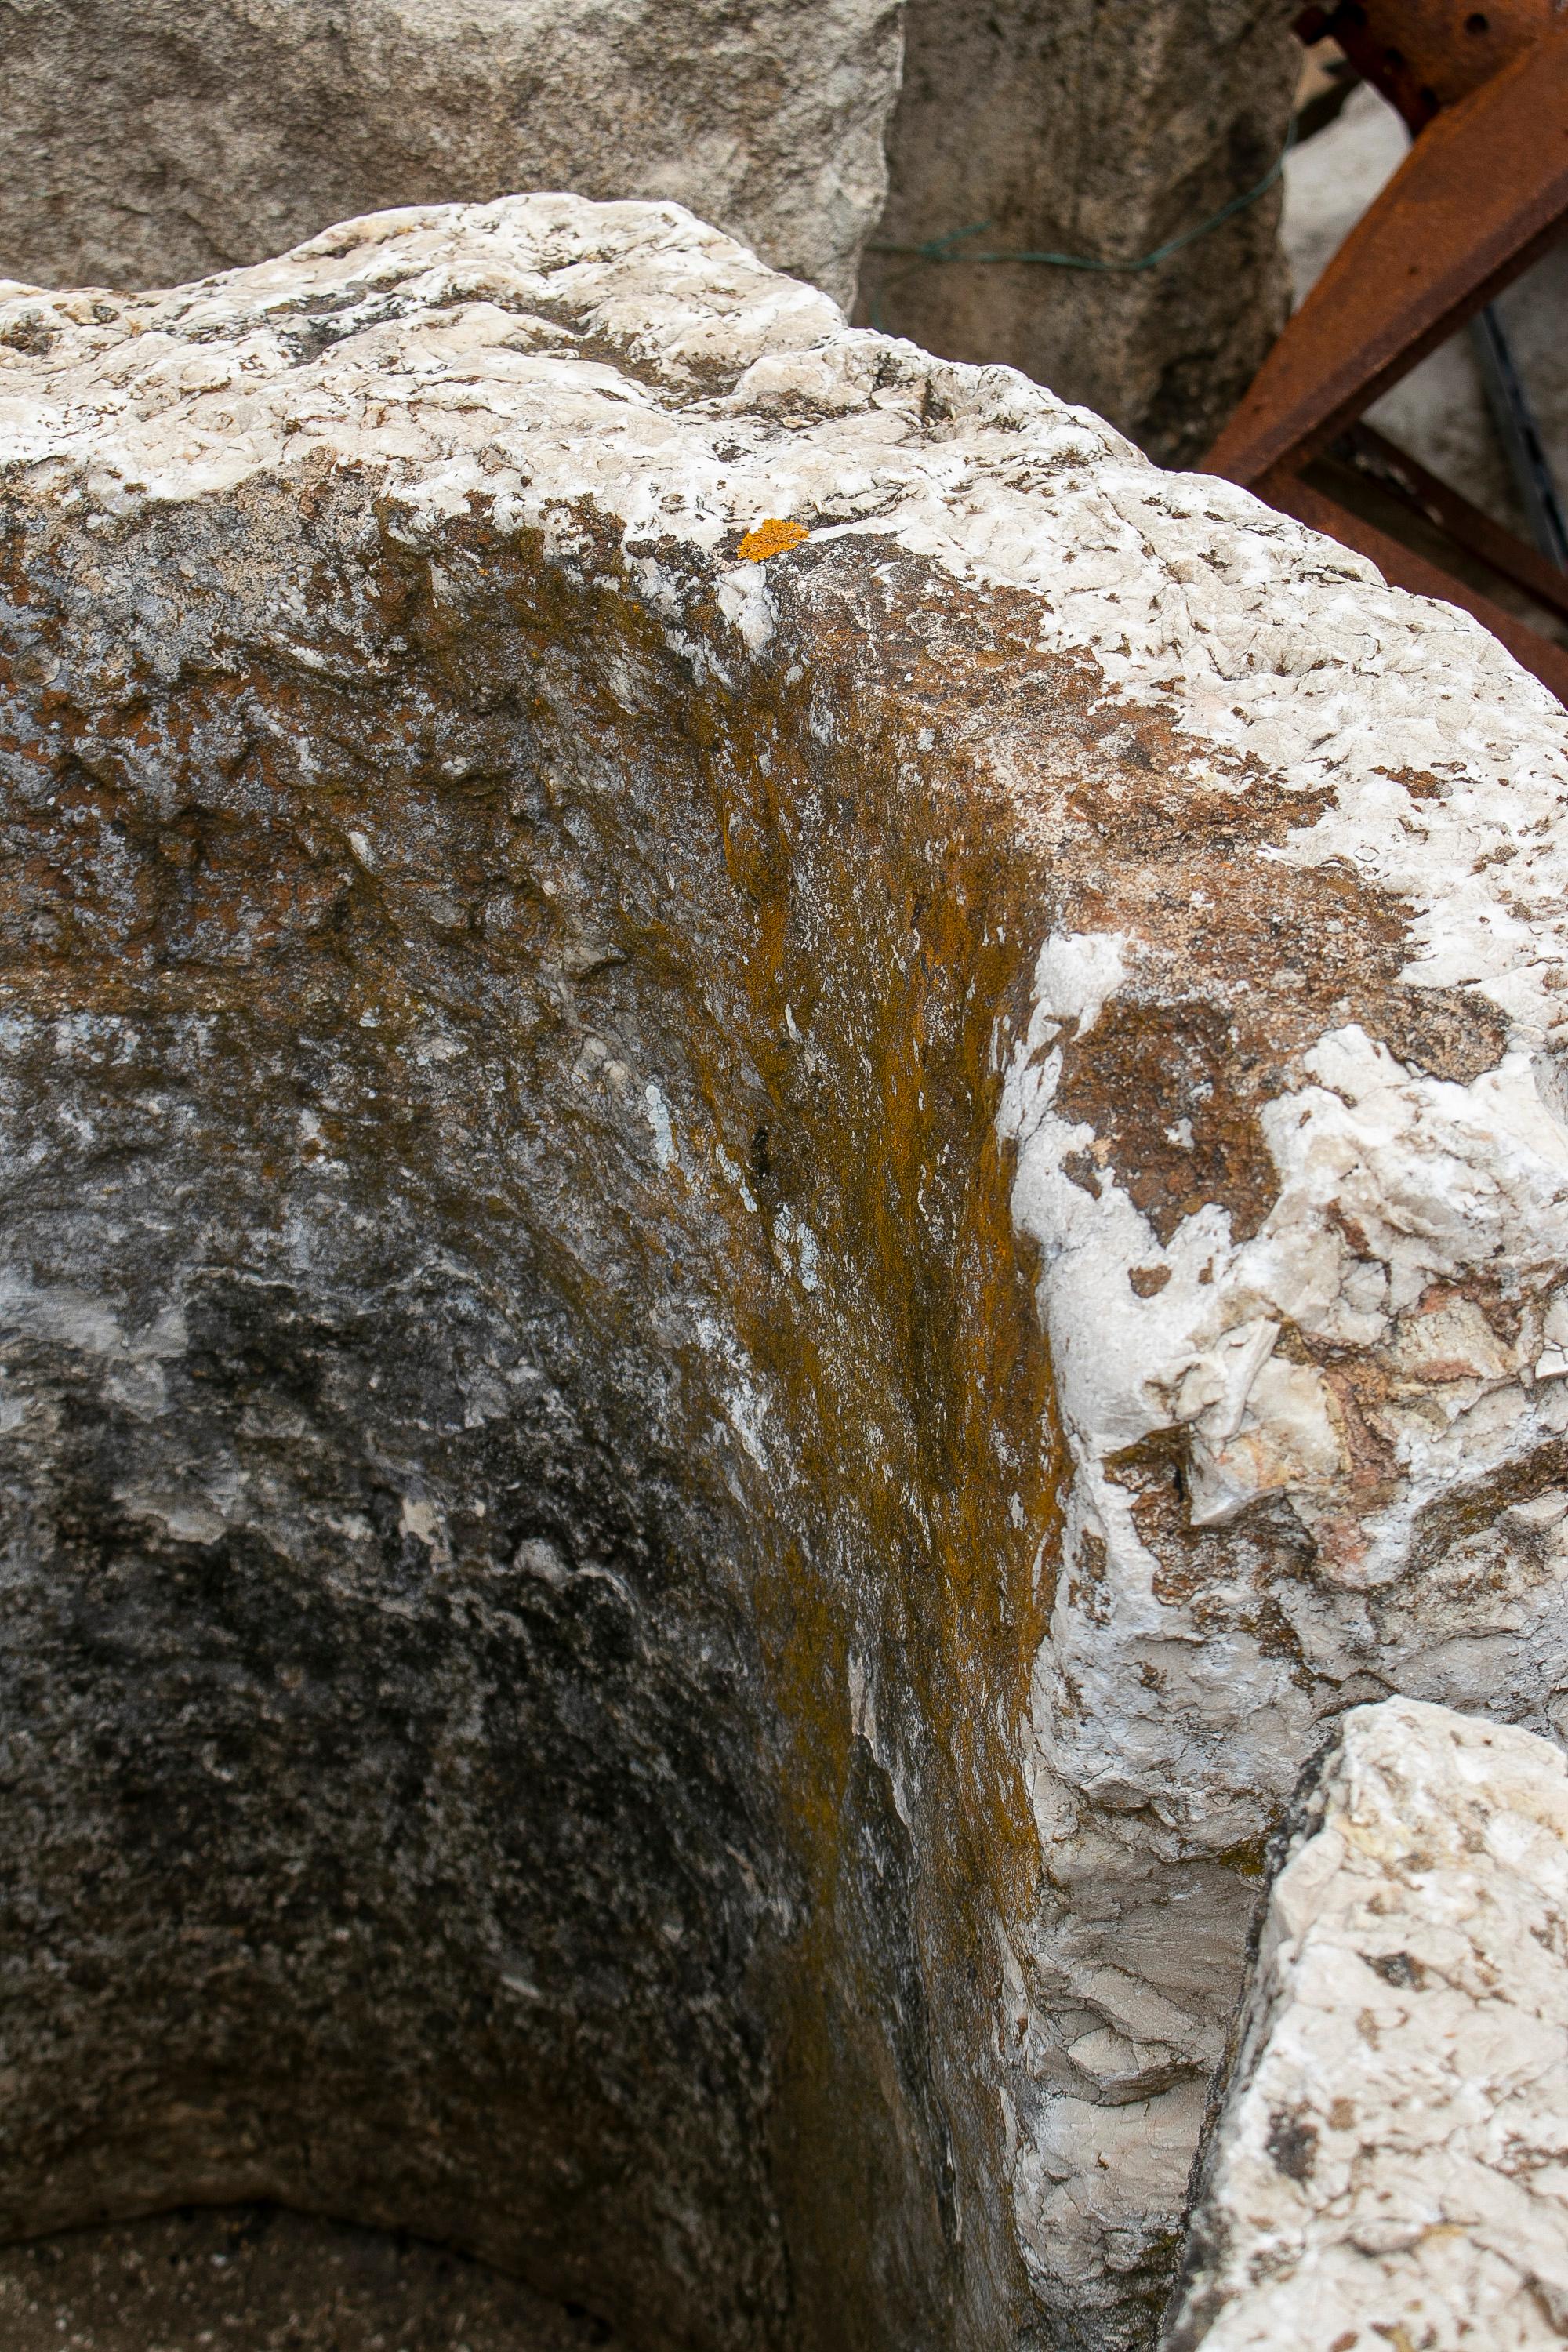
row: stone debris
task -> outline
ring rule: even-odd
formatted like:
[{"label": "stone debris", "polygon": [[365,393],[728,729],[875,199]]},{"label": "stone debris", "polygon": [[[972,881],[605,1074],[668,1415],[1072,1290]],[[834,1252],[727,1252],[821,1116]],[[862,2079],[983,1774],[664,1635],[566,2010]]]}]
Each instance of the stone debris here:
[{"label": "stone debris", "polygon": [[952,261],[937,265],[873,250],[864,268],[861,316],[955,360],[1005,362],[1106,416],[1166,464],[1196,461],[1244,393],[1287,316],[1289,286],[1278,239],[1279,188],[1152,269],[1130,272],[972,261],[976,252],[1029,250],[1123,262],[1142,257],[1205,221],[1265,178],[1283,151],[1301,52],[1289,32],[1293,8],[1238,0],[908,0],[905,74],[889,139],[889,202],[877,241],[911,246],[952,239]]},{"label": "stone debris", "polygon": [[868,332],[678,208],[544,195],[353,221],[267,266],[156,298],[14,290],[0,303],[5,715],[0,1415],[6,1540],[0,2231],[15,2235],[186,2199],[272,2199],[463,2246],[649,2346],[1148,2344],[1164,2298],[1205,2100],[1240,1984],[1262,1853],[1327,1720],[1392,1688],[1551,1731],[1568,1726],[1568,720],[1468,616],[1386,589],[1367,563],[1215,479],[1163,475],[1108,428],[1005,369],[970,370]]},{"label": "stone debris", "polygon": [[1166,2352],[1442,2352],[1559,2346],[1568,2329],[1568,1766],[1559,1745],[1510,1727],[1403,1698],[1352,1710],[1321,1776],[1292,1820],[1282,1868],[1270,1891],[1207,2157],[1181,2294],[1162,2341]]},{"label": "stone debris", "polygon": [[860,245],[881,212],[887,184],[884,136],[900,71],[900,0],[48,0],[8,12],[0,104],[0,276],[56,285],[167,286],[270,257],[342,219],[383,208],[561,188],[594,198],[670,198],[684,204],[847,305],[853,299]]}]

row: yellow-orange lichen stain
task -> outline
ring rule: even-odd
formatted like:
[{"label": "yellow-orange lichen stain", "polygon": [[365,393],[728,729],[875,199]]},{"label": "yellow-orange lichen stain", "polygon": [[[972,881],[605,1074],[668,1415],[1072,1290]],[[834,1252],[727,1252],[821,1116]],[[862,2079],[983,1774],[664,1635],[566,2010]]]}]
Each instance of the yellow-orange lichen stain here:
[{"label": "yellow-orange lichen stain", "polygon": [[768,517],[755,525],[741,539],[738,550],[739,559],[750,562],[760,562],[799,545],[810,537],[808,530],[797,521]]}]

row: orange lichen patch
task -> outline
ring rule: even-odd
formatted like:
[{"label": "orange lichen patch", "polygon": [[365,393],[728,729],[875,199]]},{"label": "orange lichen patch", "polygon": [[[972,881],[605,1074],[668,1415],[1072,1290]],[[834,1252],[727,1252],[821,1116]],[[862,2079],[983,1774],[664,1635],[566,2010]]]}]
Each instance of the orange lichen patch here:
[{"label": "orange lichen patch", "polygon": [[810,534],[805,527],[795,521],[768,517],[757,524],[742,537],[737,551],[740,559],[751,562],[762,562],[773,556],[795,547],[809,538]]}]

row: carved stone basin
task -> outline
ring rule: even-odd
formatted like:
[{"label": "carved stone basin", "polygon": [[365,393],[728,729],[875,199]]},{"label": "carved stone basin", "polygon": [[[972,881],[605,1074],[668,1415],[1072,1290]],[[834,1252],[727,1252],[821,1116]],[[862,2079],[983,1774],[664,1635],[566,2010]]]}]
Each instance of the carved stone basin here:
[{"label": "carved stone basin", "polygon": [[868,332],[676,208],[539,196],[353,222],[275,263],[159,296],[10,292],[0,305],[5,687],[0,1176],[5,1187],[0,2230],[12,2238],[172,2205],[264,2199],[466,2249],[657,2351],[1140,2344],[1165,2290],[1205,2087],[1237,1991],[1261,1850],[1327,1716],[1394,1687],[1551,1727],[1563,1684],[1558,1491],[1568,1442],[1568,1155],[1562,1076],[1563,714],[1465,617],[1386,591],[1365,564],[1219,482],[1160,474],[1081,410]]}]

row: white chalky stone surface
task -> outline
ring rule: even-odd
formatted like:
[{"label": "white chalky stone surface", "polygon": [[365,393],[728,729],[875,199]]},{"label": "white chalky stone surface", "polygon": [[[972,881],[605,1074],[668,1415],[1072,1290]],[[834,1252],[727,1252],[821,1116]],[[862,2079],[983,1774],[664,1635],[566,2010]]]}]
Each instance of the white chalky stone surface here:
[{"label": "white chalky stone surface", "polygon": [[1513,1727],[1405,1699],[1352,1710],[1270,1893],[1195,2226],[1192,2270],[1163,2342],[1172,2352],[1517,2352],[1560,2344],[1568,2327],[1568,1766],[1558,1746]]}]

